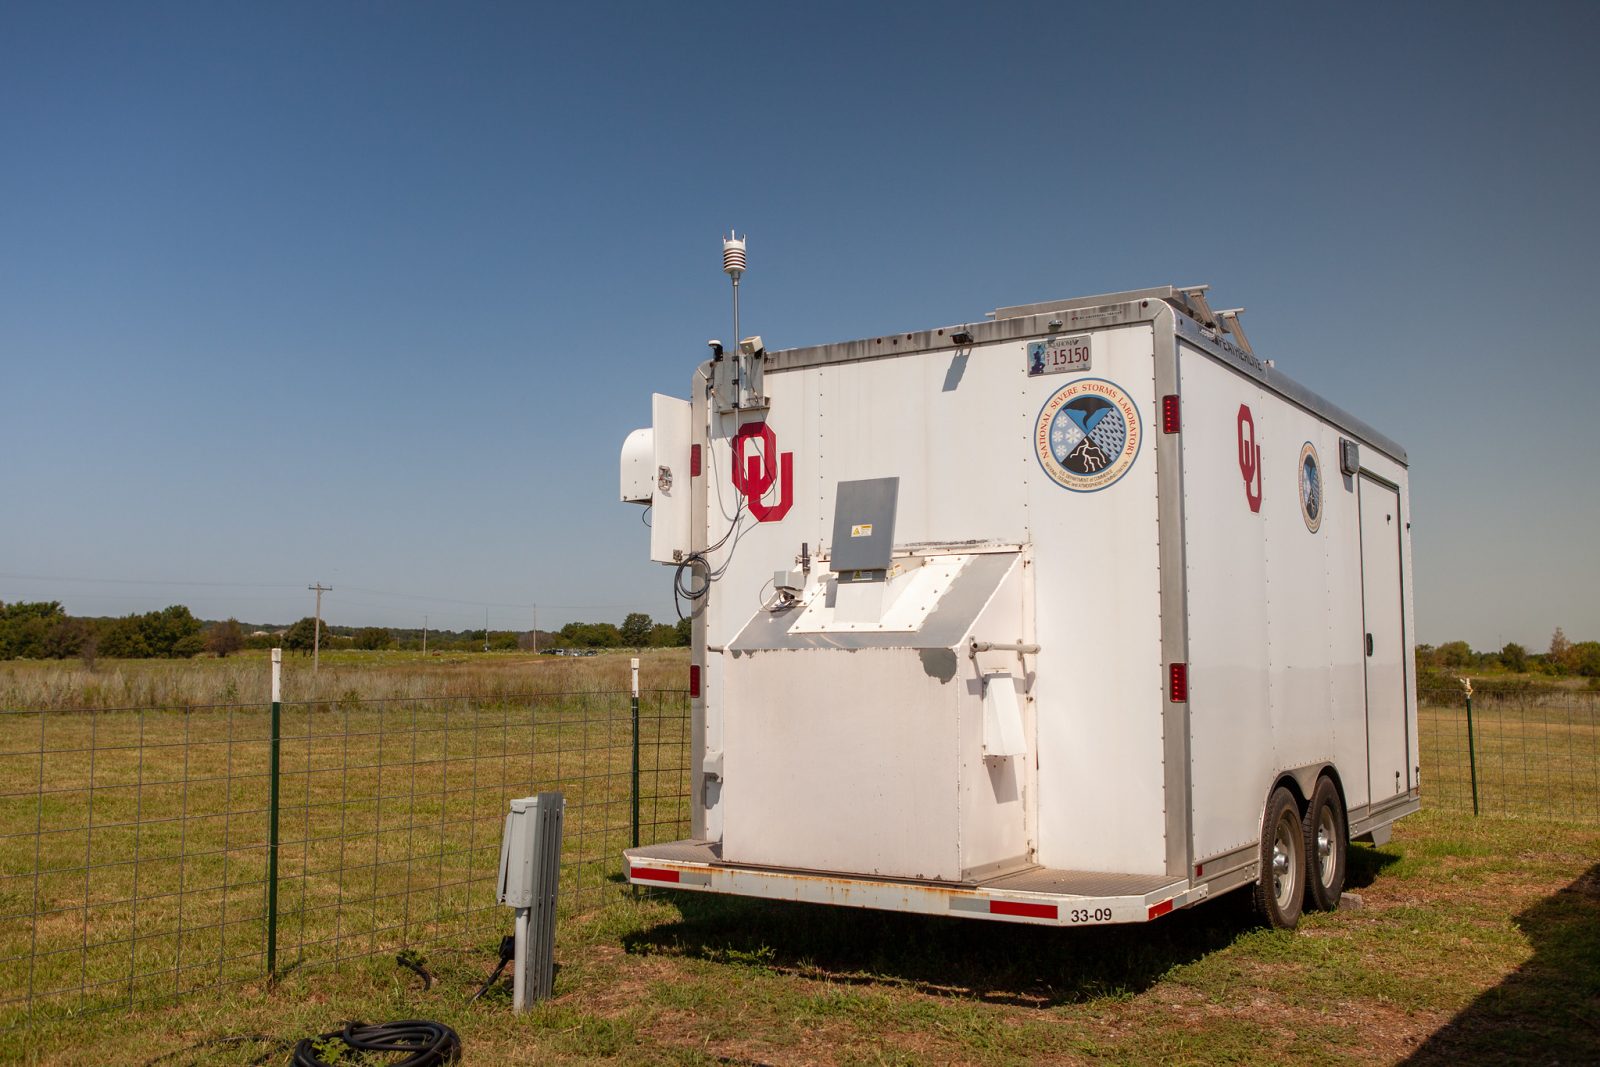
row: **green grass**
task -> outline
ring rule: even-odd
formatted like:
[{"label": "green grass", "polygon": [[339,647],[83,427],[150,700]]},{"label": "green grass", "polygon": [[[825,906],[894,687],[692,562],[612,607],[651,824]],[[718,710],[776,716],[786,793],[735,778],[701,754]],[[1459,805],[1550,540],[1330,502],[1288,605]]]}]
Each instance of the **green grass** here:
[{"label": "green grass", "polygon": [[846,1064],[1106,1062],[1233,1063],[1592,1062],[1600,1019],[1600,831],[1568,824],[1544,825],[1533,841],[1524,822],[1426,813],[1400,823],[1389,846],[1356,848],[1351,875],[1361,908],[1311,916],[1293,934],[1256,929],[1233,896],[1140,927],[1058,930],[692,895],[621,896],[599,912],[567,919],[559,933],[556,999],[521,1018],[512,1015],[503,989],[472,1006],[464,1001],[492,962],[495,931],[424,955],[437,981],[431,991],[385,956],[291,974],[274,988],[256,982],[230,994],[200,994],[140,1015],[98,1015],[40,1030],[33,1051],[43,1063],[123,1063],[175,1052],[165,1063],[247,1063],[265,1051],[261,1044],[215,1045],[182,1052],[196,1042],[256,1033],[284,1039],[330,1029],[346,1018],[436,1017],[461,1031],[470,1063],[817,1063]]},{"label": "green grass", "polygon": [[[1423,707],[1424,814],[1402,821],[1390,846],[1354,849],[1350,880],[1364,907],[1308,918],[1293,935],[1254,928],[1236,895],[1140,927],[1062,930],[692,895],[630,895],[617,884],[618,854],[628,839],[629,754],[627,700],[597,692],[626,685],[625,655],[561,665],[512,655],[430,663],[394,654],[392,663],[330,661],[316,683],[294,662],[295,693],[319,692],[329,702],[285,707],[279,982],[263,981],[267,731],[266,707],[122,712],[0,713],[0,1002],[0,1027],[13,1026],[0,1058],[68,1064],[281,1062],[277,1042],[334,1028],[345,1019],[439,1018],[462,1031],[469,1063],[687,1063],[1390,1062],[1593,1061],[1600,1033],[1600,827],[1583,822],[1595,799],[1591,712],[1479,702],[1474,711],[1484,818],[1471,818],[1462,708]],[[491,884],[506,798],[556,786],[569,805],[556,999],[516,1018],[502,988],[472,1006],[464,1001],[490,967],[510,914],[492,905]],[[681,698],[646,698],[644,726],[645,840],[685,834],[684,715]],[[151,667],[137,684],[168,696],[214,688],[265,663],[212,661]],[[392,955],[410,945],[438,981],[429,992]],[[11,684],[67,694],[74,674],[19,676]],[[679,682],[682,654],[663,654],[650,666],[660,685]],[[415,689],[429,699],[384,704],[374,699]],[[1552,796],[1562,796],[1564,819],[1545,818]]]},{"label": "green grass", "polygon": [[1419,710],[1418,727],[1422,761],[1422,789],[1430,805],[1441,808],[1471,813],[1473,760],[1475,753],[1479,811],[1512,816],[1548,816],[1600,823],[1600,700],[1593,694],[1572,692],[1508,698],[1479,698],[1474,701],[1470,751],[1466,709],[1458,701],[1451,705],[1424,700]]},{"label": "green grass", "polygon": [[[270,711],[259,707],[0,714],[0,1027],[139,1006],[218,985],[249,983],[265,968],[269,807]],[[563,865],[565,910],[575,914],[618,892],[619,855],[630,839],[631,713],[626,695],[585,692],[509,702],[441,699],[376,703],[355,698],[328,705],[286,704],[281,718],[277,957],[280,969],[309,971],[355,956],[390,953],[408,945],[463,944],[501,921],[491,894],[507,799],[556,788],[567,796]],[[651,838],[685,835],[687,702],[681,695],[649,693],[641,700],[641,828]]]}]

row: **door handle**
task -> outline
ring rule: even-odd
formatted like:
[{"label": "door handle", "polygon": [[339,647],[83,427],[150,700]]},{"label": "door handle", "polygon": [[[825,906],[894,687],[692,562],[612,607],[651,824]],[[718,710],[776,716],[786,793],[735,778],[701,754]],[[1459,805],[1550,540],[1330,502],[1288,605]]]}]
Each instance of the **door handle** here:
[{"label": "door handle", "polygon": [[1371,657],[1374,652],[1374,643],[1372,634],[1370,632],[1365,634],[1365,648],[1366,656]]}]

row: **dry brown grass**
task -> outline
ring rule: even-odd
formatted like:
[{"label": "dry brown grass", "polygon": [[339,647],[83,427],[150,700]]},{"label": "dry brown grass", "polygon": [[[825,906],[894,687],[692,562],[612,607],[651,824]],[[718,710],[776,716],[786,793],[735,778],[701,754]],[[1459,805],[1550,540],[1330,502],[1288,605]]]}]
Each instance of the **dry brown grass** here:
[{"label": "dry brown grass", "polygon": [[[687,649],[649,649],[638,652],[607,652],[583,659],[519,653],[330,652],[322,655],[320,669],[313,674],[310,656],[286,653],[283,675],[285,701],[339,700],[353,696],[364,700],[451,697],[493,701],[559,692],[625,691],[629,685],[629,659],[636,654],[641,660],[641,686],[647,689],[683,689],[686,685]],[[217,704],[266,703],[270,698],[270,666],[267,651],[257,650],[219,659],[205,656],[191,660],[100,660],[93,669],[77,661],[0,661],[0,710],[49,710],[103,708],[177,708]]]}]

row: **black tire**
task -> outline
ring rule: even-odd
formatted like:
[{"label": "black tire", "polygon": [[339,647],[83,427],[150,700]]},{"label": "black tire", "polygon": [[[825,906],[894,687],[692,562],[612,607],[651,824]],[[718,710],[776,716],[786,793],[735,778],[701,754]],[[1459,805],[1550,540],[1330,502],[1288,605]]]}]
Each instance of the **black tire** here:
[{"label": "black tire", "polygon": [[1298,802],[1287,788],[1279,787],[1271,794],[1262,825],[1259,872],[1253,893],[1255,911],[1265,924],[1275,929],[1293,929],[1299,921],[1305,896],[1306,871],[1304,831]]},{"label": "black tire", "polygon": [[1346,816],[1337,788],[1329,777],[1321,777],[1308,807],[1304,825],[1307,893],[1306,906],[1317,910],[1332,911],[1338,908],[1346,875],[1348,848],[1348,830]]}]

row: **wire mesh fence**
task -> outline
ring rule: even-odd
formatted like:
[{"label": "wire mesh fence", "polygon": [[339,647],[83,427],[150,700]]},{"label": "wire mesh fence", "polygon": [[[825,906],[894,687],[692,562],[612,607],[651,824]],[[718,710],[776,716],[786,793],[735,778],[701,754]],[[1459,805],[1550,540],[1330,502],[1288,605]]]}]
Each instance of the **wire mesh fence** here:
[{"label": "wire mesh fence", "polygon": [[[452,698],[345,700],[282,705],[278,725],[276,878],[271,878],[272,716],[270,704],[0,712],[0,1032],[105,1009],[141,1007],[195,991],[258,982],[268,973],[268,932],[275,933],[276,970],[321,966],[448,941],[469,943],[503,933],[507,915],[494,902],[494,880],[507,801],[543,790],[561,790],[567,800],[560,909],[566,915],[595,909],[621,890],[620,853],[625,846],[688,836],[689,701],[686,692],[642,691],[636,715],[627,691],[546,693],[515,700]],[[1460,686],[1421,691],[1419,717],[1424,803],[1431,808],[1600,822],[1600,693],[1569,691],[1467,692]]]},{"label": "wire mesh fence", "polygon": [[1419,738],[1423,770],[1422,789],[1425,806],[1489,815],[1534,816],[1600,824],[1600,692],[1577,690],[1497,689],[1459,685],[1419,690]]},{"label": "wire mesh fence", "polygon": [[507,914],[493,899],[501,835],[509,799],[556,789],[567,796],[560,909],[567,914],[593,909],[622,888],[620,853],[636,836],[645,843],[688,835],[688,698],[682,691],[644,691],[635,710],[629,692],[548,693],[522,700],[425,699],[284,704],[279,721],[276,879],[271,879],[272,708],[265,704],[82,711],[0,711],[0,1031],[110,1008],[136,1008],[193,991],[258,981],[267,974],[269,935],[275,934],[276,970],[329,965],[399,949],[502,933]]}]

